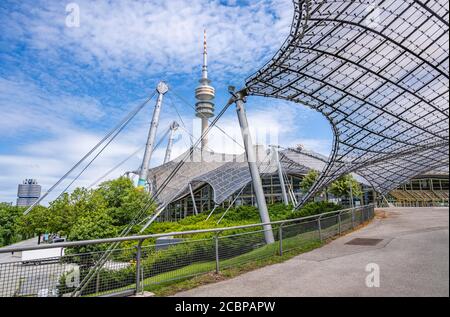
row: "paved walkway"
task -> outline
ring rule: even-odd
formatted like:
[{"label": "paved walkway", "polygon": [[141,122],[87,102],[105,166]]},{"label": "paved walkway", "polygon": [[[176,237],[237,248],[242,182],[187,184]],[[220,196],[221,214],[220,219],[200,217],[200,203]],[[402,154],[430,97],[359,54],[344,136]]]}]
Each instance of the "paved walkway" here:
[{"label": "paved walkway", "polygon": [[[449,296],[449,208],[386,208],[386,218],[378,218],[365,228],[340,238],[323,247],[298,256],[282,263],[262,268],[219,283],[211,284],[176,294],[176,296],[217,296],[221,297],[242,296],[259,296],[263,297],[282,296]],[[380,286],[370,288],[366,286],[366,277],[369,273],[365,270],[368,263],[376,263],[380,270]],[[368,238],[383,239],[379,243],[373,246],[349,245],[345,243],[355,238]]]},{"label": "paved walkway", "polygon": [[[13,254],[9,253],[0,253],[0,263],[8,263],[12,262],[21,261],[21,256],[22,252],[17,252]],[[38,237],[33,237],[33,238],[26,240],[21,241],[17,243],[13,244],[0,248],[0,249],[4,248],[25,247],[37,246],[38,244]]]}]

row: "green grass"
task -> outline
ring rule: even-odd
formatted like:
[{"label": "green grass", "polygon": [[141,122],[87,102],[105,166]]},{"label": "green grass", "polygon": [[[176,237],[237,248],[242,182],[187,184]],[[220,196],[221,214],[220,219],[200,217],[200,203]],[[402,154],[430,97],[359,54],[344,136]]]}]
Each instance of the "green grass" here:
[{"label": "green grass", "polygon": [[[326,241],[321,242],[317,236],[317,231],[300,234],[289,238],[283,239],[283,255],[278,255],[279,249],[279,241],[272,244],[263,246],[252,251],[232,258],[220,261],[220,269],[219,274],[215,274],[215,262],[206,262],[193,264],[173,271],[167,272],[148,278],[144,280],[144,290],[152,292],[157,296],[169,296],[181,291],[188,290],[203,285],[216,282],[237,276],[249,271],[270,265],[283,262],[298,255],[320,247],[338,236],[332,236]],[[345,234],[354,230],[349,226],[351,219],[347,219],[342,223]],[[337,230],[337,224],[324,230]],[[357,224],[356,230],[366,224]],[[345,231],[345,224],[347,227]]]},{"label": "green grass", "polygon": [[[154,293],[158,296],[165,296],[196,287],[201,285],[215,282],[236,276],[249,271],[265,266],[282,262],[299,254],[310,251],[321,246],[327,242],[320,242],[317,231],[310,231],[287,238],[283,238],[283,255],[279,256],[279,241],[269,245],[264,245],[246,253],[231,258],[220,260],[219,267],[220,267],[219,274],[215,274],[216,266],[216,261],[211,261],[191,264],[178,269],[166,272],[144,279],[143,283],[145,291],[149,291]],[[329,240],[339,237],[337,234],[338,225],[336,224],[323,229],[323,234],[330,233]],[[351,218],[343,219],[342,226],[342,233],[353,231],[351,227]],[[97,296],[109,293],[113,293],[119,290],[134,288],[136,283],[118,289],[90,295],[88,296]],[[365,224],[358,224],[356,229]]]},{"label": "green grass", "polygon": [[[281,262],[301,253],[307,252],[323,245],[324,244],[314,237],[314,232],[309,232],[289,238],[283,239],[283,250],[286,250],[282,256],[279,255],[279,242],[263,246],[241,255],[229,259],[221,260],[219,264],[220,270],[220,274],[215,274],[216,265],[215,261],[196,263],[171,271],[166,272],[144,279],[144,290],[152,292],[159,296],[166,296],[182,290],[189,289],[200,285],[235,276],[260,267]],[[135,288],[135,283],[120,288],[88,295],[89,297],[94,296],[100,296],[125,290]]]},{"label": "green grass", "polygon": [[279,249],[279,242],[263,246],[254,250],[238,256],[224,260],[221,260],[219,264],[220,270],[219,276],[215,276],[207,275],[199,278],[198,275],[210,272],[215,272],[216,263],[214,261],[192,264],[182,268],[150,277],[144,280],[145,290],[153,292],[160,296],[171,294],[182,289],[188,289],[205,283],[206,280],[216,281],[219,277],[231,277],[256,268],[280,262],[299,254],[306,252],[321,246],[323,243],[316,239],[310,239],[311,233],[304,234],[289,238],[283,240],[283,249],[287,251],[281,256],[278,255]]}]

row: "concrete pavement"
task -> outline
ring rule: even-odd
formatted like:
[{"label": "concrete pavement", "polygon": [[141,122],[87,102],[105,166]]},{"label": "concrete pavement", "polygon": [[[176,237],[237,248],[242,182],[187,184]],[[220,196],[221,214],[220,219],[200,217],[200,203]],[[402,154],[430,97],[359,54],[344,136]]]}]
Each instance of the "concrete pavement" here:
[{"label": "concrete pavement", "polygon": [[[336,240],[323,247],[295,257],[283,263],[265,267],[222,282],[207,285],[176,294],[175,296],[216,296],[220,297],[247,296],[273,297],[278,296],[449,296],[449,208],[386,208],[386,218],[376,218],[370,225]],[[377,245],[350,245],[346,243],[355,238],[367,238],[382,239]],[[367,287],[366,276],[376,274],[376,267],[379,267],[379,287]],[[373,262],[376,266],[366,267]]]},{"label": "concrete pavement", "polygon": [[[33,238],[25,240],[0,248],[0,249],[7,248],[22,247],[26,247],[37,246],[38,244],[38,237],[33,237]],[[8,263],[12,262],[21,261],[21,256],[22,252],[17,252],[13,254],[11,253],[0,253],[0,263]]]}]

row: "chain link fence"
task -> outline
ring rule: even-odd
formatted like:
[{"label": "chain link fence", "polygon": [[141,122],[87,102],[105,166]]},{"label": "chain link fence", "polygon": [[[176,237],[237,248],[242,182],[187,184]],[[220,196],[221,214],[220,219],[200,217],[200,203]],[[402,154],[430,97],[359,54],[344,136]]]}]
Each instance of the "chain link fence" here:
[{"label": "chain link fence", "polygon": [[369,205],[301,218],[270,222],[276,242],[271,244],[265,244],[263,224],[258,224],[207,230],[201,230],[97,240],[59,243],[54,245],[43,245],[31,247],[0,249],[0,296],[5,297],[19,296],[23,297],[34,296],[47,297],[70,296],[123,296],[132,295],[142,291],[207,273],[219,273],[222,269],[234,268],[249,263],[280,255],[298,249],[303,249],[353,229],[374,217],[374,205]]}]

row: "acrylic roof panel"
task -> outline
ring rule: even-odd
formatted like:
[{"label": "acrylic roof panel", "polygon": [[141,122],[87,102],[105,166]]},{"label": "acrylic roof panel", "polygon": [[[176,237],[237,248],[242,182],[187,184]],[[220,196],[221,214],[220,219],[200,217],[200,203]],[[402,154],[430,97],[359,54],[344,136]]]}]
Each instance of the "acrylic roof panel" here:
[{"label": "acrylic roof panel", "polygon": [[[442,166],[448,166],[449,162],[449,150],[448,146],[444,146],[427,150],[419,153],[415,153],[397,158],[373,164],[358,171],[358,173],[367,179],[371,184],[379,189],[381,193],[386,194],[392,189],[397,187],[409,179],[418,175],[416,170],[421,170],[425,172],[419,174],[431,174],[436,173],[436,170],[442,170]],[[447,176],[448,174],[448,167],[447,169]]]},{"label": "acrylic roof panel", "polygon": [[439,167],[435,169],[433,169],[422,174],[420,175],[427,175],[425,176],[432,175],[438,175],[447,176],[448,179],[449,173],[449,165],[445,166]]},{"label": "acrylic roof panel", "polygon": [[[320,1],[294,0],[294,16],[290,34],[282,47],[267,64],[246,81],[247,94],[280,98],[303,104],[318,110],[331,122],[335,138],[331,155],[321,176],[305,199],[324,186],[345,173],[362,170],[367,172],[371,161],[389,171],[385,173],[372,167],[384,180],[383,184],[374,183],[375,187],[383,192],[394,187],[401,180],[426,172],[427,166],[448,160],[448,152],[437,150],[448,146],[449,134],[448,128],[449,76],[448,72],[449,42],[448,1],[379,0],[363,1],[326,0]],[[420,156],[422,161],[403,170],[395,170],[402,155],[405,161]],[[426,158],[430,152],[437,157]]]},{"label": "acrylic roof panel", "polygon": [[309,151],[302,149],[289,148],[280,152],[280,160],[282,163],[284,168],[290,168],[295,165],[298,168],[303,166],[307,168],[306,173],[309,169],[313,169],[318,171],[322,171],[326,164],[327,158],[319,154]]},{"label": "acrylic roof panel", "polygon": [[[251,182],[251,178],[247,162],[244,155],[231,155],[219,153],[203,152],[203,157],[200,157],[201,151],[196,149],[192,155],[159,194],[157,199],[160,204],[167,204],[184,196],[189,194],[188,184],[191,183],[194,188],[201,186],[206,183],[212,187],[214,195],[213,199],[215,203],[220,204],[233,194],[237,192]],[[316,169],[321,170],[325,165],[325,158],[316,153],[304,150],[300,151],[291,149],[282,150],[280,157],[281,162],[286,172],[297,174],[301,174],[305,173],[310,169]],[[161,186],[180,160],[184,158],[187,152],[167,163],[149,170],[148,180],[155,191]],[[257,146],[257,151],[258,167],[262,176],[275,173],[277,172],[277,166],[273,152],[266,153],[262,147]]]},{"label": "acrylic roof panel", "polygon": [[200,181],[208,183],[213,189],[214,196],[213,199],[215,203],[220,204],[222,202],[251,181],[251,177],[247,163],[227,163],[222,166],[214,170],[199,176],[194,179],[194,181]]},{"label": "acrylic roof panel", "polygon": [[[280,160],[282,164],[284,171],[293,174],[305,174],[312,169],[321,172],[327,166],[327,162],[328,158],[318,153],[311,151],[306,150],[302,148],[289,148],[280,152]],[[372,185],[361,175],[352,172],[352,175],[359,183],[370,186]]]},{"label": "acrylic roof panel", "polygon": [[239,161],[241,156],[210,152],[204,153],[203,158],[201,156],[201,152],[197,149],[193,152],[192,156],[187,159],[182,166],[166,185],[163,185],[176,166],[179,161],[185,158],[189,151],[186,152],[169,162],[149,170],[148,182],[152,185],[153,191],[157,191],[162,186],[164,186],[157,197],[157,201],[161,204],[168,204],[178,197],[186,193],[188,189],[188,184],[195,178],[219,167],[223,165],[227,162]]}]

